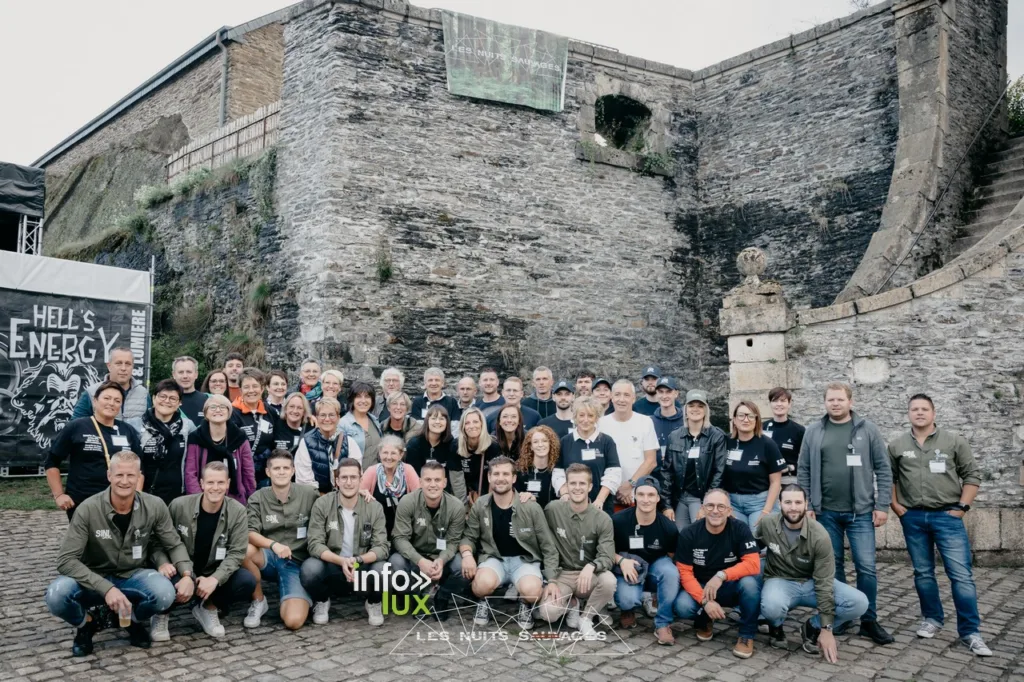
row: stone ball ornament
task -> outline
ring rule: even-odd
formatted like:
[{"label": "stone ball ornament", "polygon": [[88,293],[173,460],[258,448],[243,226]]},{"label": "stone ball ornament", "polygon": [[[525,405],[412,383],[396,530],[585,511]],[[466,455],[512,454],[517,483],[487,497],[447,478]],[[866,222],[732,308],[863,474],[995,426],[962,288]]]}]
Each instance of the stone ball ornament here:
[{"label": "stone ball ornament", "polygon": [[767,265],[767,256],[760,248],[754,247],[749,247],[742,250],[737,257],[737,266],[738,270],[746,279],[746,283],[755,283],[759,280],[759,276],[765,272]]}]

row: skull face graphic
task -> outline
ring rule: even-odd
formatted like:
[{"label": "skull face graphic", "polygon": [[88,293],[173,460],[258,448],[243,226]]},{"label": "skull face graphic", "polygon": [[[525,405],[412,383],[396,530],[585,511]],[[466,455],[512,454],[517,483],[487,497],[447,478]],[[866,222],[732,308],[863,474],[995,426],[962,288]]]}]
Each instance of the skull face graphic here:
[{"label": "skull face graphic", "polygon": [[100,380],[98,371],[93,366],[75,363],[45,361],[26,369],[16,394],[11,400],[11,405],[28,424],[28,431],[40,448],[47,449],[57,434],[70,420],[75,406],[86,387]]}]

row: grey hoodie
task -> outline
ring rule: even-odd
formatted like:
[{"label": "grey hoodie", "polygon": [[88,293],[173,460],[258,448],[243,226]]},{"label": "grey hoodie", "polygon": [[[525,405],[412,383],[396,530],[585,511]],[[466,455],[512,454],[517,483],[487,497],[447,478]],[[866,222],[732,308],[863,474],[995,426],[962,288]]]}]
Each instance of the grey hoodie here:
[{"label": "grey hoodie", "polygon": [[[860,457],[861,466],[850,468],[855,470],[852,474],[855,514],[866,514],[874,510],[887,512],[890,504],[892,491],[892,475],[885,442],[878,428],[871,422],[851,411],[851,417],[853,421],[852,437],[853,453]],[[822,490],[821,481],[821,446],[825,425],[829,418],[826,414],[819,420],[811,423],[807,426],[799,457],[797,470],[798,484],[810,494],[810,506],[816,514],[821,511]]]}]

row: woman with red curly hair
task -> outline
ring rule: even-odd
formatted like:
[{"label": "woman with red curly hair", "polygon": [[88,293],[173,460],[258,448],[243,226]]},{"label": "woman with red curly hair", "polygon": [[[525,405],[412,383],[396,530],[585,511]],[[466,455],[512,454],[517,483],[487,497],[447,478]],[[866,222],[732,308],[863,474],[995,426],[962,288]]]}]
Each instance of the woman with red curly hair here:
[{"label": "woman with red curly hair", "polygon": [[517,476],[515,487],[523,496],[530,495],[543,507],[556,498],[559,486],[553,485],[552,477],[559,478],[564,483],[564,472],[560,469],[556,469],[560,451],[559,439],[553,429],[547,426],[535,426],[525,435],[517,463]]}]

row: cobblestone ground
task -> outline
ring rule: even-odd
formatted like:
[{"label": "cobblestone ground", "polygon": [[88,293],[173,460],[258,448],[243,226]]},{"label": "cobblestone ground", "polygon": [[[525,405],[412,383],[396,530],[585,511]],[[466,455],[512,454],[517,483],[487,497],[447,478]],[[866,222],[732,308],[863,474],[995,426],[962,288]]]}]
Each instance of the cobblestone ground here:
[{"label": "cobblestone ground", "polygon": [[[732,625],[720,625],[712,642],[698,644],[688,624],[675,624],[676,646],[659,648],[653,641],[649,620],[641,616],[637,630],[608,632],[606,642],[519,642],[517,627],[507,628],[508,641],[483,641],[480,633],[498,632],[495,624],[479,630],[475,642],[458,642],[459,627],[454,627],[450,646],[435,634],[409,617],[388,617],[383,628],[370,628],[357,602],[335,604],[328,626],[307,625],[297,633],[284,630],[276,614],[274,594],[270,593],[271,611],[257,630],[244,630],[238,609],[225,620],[228,635],[220,641],[207,638],[184,609],[171,618],[171,642],[155,644],[149,651],[132,648],[118,632],[107,630],[97,635],[95,654],[81,660],[69,657],[73,630],[47,613],[41,596],[53,575],[58,543],[67,522],[59,512],[0,512],[0,536],[6,549],[0,558],[0,680],[207,680],[365,680],[379,682],[407,679],[486,679],[490,682],[580,679],[592,682],[611,680],[712,680],[724,682],[758,679],[801,680],[906,680],[942,682],[948,680],[1024,680],[1024,570],[989,568],[976,570],[984,635],[995,656],[976,660],[956,639],[952,619],[934,640],[918,640],[913,633],[920,613],[909,566],[886,564],[879,568],[879,619],[896,635],[896,643],[882,648],[854,635],[840,635],[840,664],[831,666],[800,651],[797,627],[804,612],[785,624],[790,642],[788,653],[768,647],[766,635],[757,637],[755,656],[743,662],[730,654],[737,633]],[[939,577],[947,615],[954,614],[946,579]]]}]

